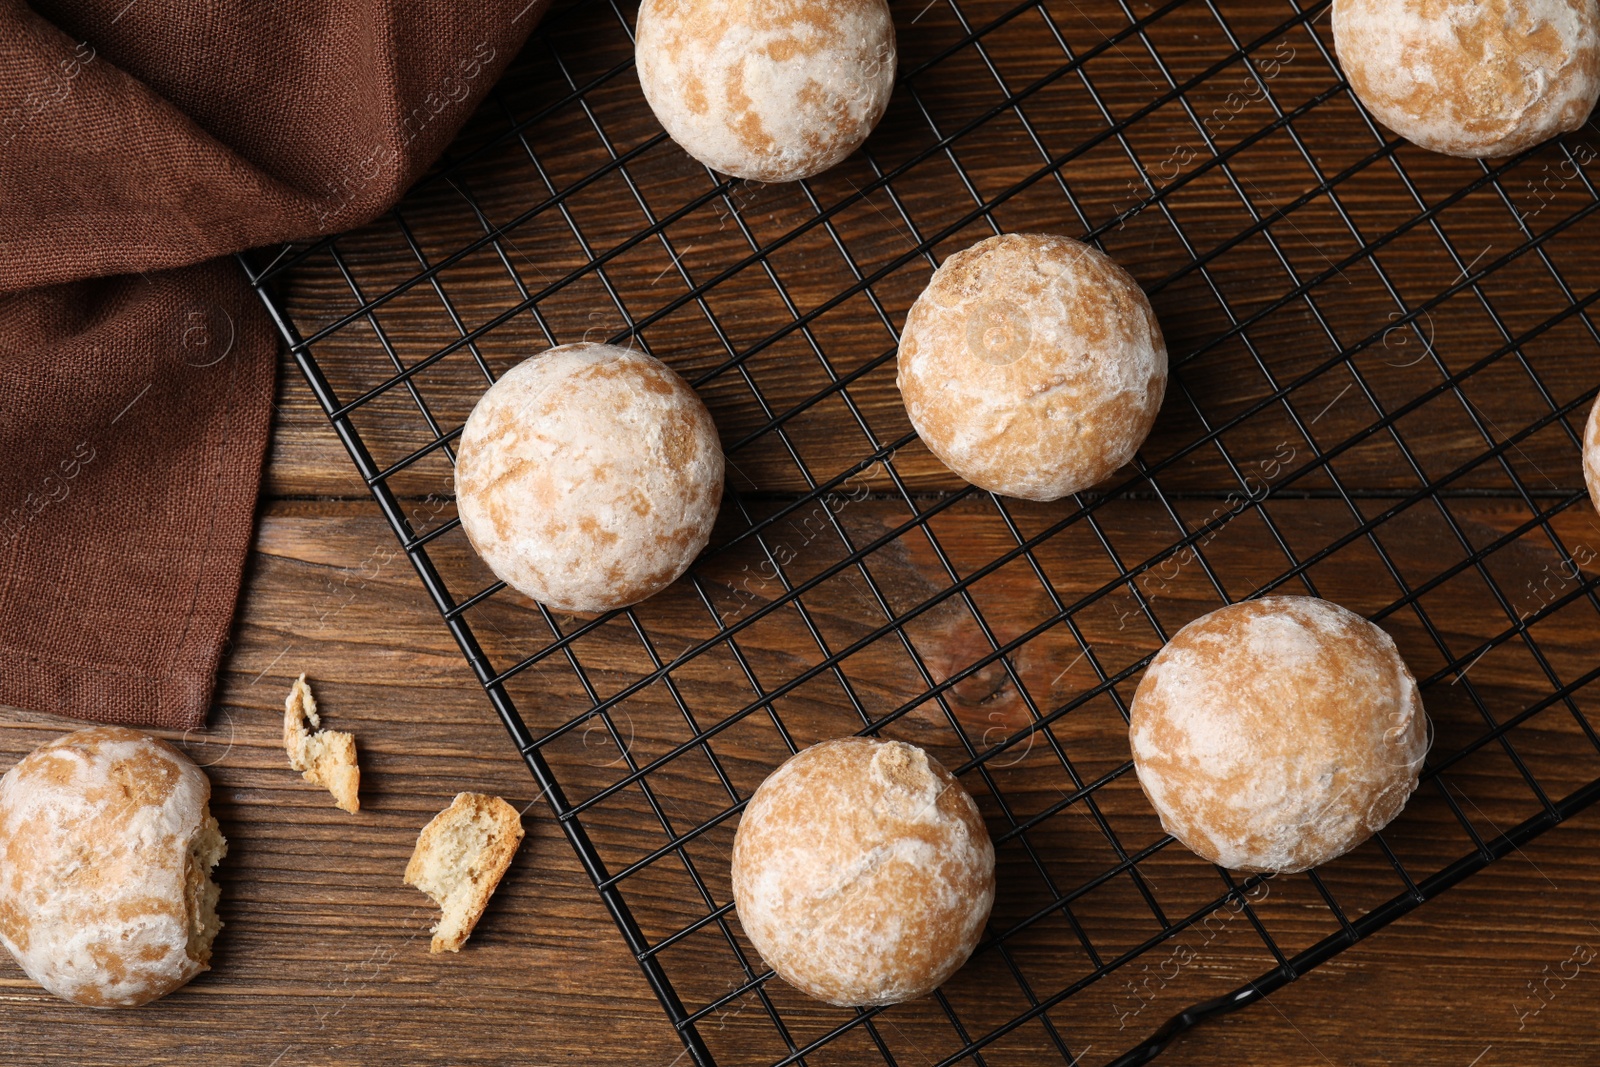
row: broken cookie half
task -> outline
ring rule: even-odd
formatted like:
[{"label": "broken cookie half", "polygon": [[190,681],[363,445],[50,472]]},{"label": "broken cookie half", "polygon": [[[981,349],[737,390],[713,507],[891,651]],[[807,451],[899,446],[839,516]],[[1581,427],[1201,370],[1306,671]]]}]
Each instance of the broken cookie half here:
[{"label": "broken cookie half", "polygon": [[353,735],[349,733],[322,729],[316,703],[303,673],[295,681],[287,698],[283,729],[284,746],[292,768],[302,772],[306,781],[328,787],[339,808],[351,813],[359,811],[359,772]]},{"label": "broken cookie half", "polygon": [[405,882],[428,894],[441,909],[440,921],[433,928],[430,952],[457,952],[469,937],[525,835],[517,810],[499,797],[465,792],[457,794],[451,806],[434,817],[422,830],[405,873]]}]

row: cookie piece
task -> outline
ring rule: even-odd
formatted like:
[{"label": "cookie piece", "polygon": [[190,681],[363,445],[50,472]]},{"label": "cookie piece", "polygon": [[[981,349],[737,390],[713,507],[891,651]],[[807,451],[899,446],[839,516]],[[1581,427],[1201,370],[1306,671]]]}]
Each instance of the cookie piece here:
[{"label": "cookie piece", "polygon": [[457,952],[468,939],[524,838],[519,812],[501,798],[463,791],[422,829],[405,873],[405,882],[423,891],[441,907],[441,917],[433,929],[430,953]]},{"label": "cookie piece", "polygon": [[301,674],[295,681],[286,700],[283,733],[284,746],[292,768],[302,772],[306,781],[327,786],[337,806],[350,814],[359,811],[359,787],[360,773],[353,735],[345,732],[320,729],[320,716],[305,675]]}]

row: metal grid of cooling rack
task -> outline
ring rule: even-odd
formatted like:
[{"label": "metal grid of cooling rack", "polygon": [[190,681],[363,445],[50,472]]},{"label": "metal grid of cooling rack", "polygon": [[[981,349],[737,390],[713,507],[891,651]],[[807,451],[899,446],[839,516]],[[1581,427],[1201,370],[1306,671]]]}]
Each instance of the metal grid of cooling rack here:
[{"label": "metal grid of cooling rack", "polygon": [[[1349,95],[1327,45],[1326,4],[1077,3],[940,0],[897,6],[903,72],[885,127],[832,179],[760,189],[695,168],[651,121],[631,74],[631,6],[613,3],[555,13],[444,162],[385,219],[342,237],[241,259],[307,381],[440,610],[695,1063],[1144,1062],[1199,1019],[1253,1002],[1600,798],[1600,745],[1583,708],[1599,669],[1569,637],[1597,632],[1592,558],[1569,521],[1584,508],[1575,426],[1597,391],[1577,369],[1600,342],[1589,312],[1600,291],[1585,225],[1600,203],[1581,136],[1513,160],[1476,164],[1427,157],[1383,133]],[[1418,674],[1440,737],[1410,810],[1382,836],[1332,866],[1290,879],[1237,879],[1186,856],[1160,833],[1128,774],[1125,697],[1166,635],[1203,611],[1247,595],[1303,590],[1349,603],[1395,632]],[[736,474],[712,548],[680,586],[641,607],[594,618],[557,617],[507,591],[469,557],[447,503],[452,445],[473,399],[518,357],[595,333],[666,358],[708,397]],[[1174,375],[1161,425],[1121,484],[1050,506],[1027,506],[952,484],[891,415],[895,326],[938,259],[989,233],[1033,227],[1098,241],[1146,284],[1169,335]],[[1000,903],[974,962],[928,1002],[862,1012],[816,1006],[774,981],[739,933],[723,868],[738,812],[765,772],[806,743],[849,731],[911,737],[948,761],[981,801],[1000,855]]]}]

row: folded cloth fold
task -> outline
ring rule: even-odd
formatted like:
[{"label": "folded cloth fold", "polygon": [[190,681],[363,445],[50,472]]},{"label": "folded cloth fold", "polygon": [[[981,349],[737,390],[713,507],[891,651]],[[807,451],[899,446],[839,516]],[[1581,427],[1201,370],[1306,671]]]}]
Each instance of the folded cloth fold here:
[{"label": "folded cloth fold", "polygon": [[270,427],[276,343],[262,309],[227,254],[352,228],[387,210],[438,156],[520,47],[546,0],[454,4],[438,0],[284,0],[83,0],[0,2],[0,703],[83,719],[182,729],[204,723],[243,572]]}]

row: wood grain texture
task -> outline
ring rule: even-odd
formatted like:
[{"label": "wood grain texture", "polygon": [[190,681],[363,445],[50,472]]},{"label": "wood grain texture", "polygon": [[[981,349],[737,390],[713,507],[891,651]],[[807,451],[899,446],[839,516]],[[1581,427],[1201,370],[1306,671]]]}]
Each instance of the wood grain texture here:
[{"label": "wood grain texture", "polygon": [[[366,500],[271,501],[264,511],[240,619],[210,731],[174,738],[214,778],[214,808],[232,845],[222,868],[224,930],[213,970],[173,997],[141,1011],[97,1014],[60,1003],[33,986],[8,960],[0,964],[1,1009],[15,1062],[235,1064],[506,1063],[672,1063],[679,1050],[658,1008],[543,803],[527,811],[528,840],[467,948],[457,957],[428,955],[429,902],[400,881],[418,829],[460,789],[494,792],[521,806],[533,798],[532,784],[406,566],[373,562],[390,537]],[[1600,821],[1590,812],[1252,1009],[1181,1042],[1166,1058],[1184,1064],[1467,1064],[1492,1045],[1484,1063],[1589,1064],[1600,983],[1573,953],[1600,943],[1595,927]],[[362,814],[348,817],[286,766],[279,734],[282,696],[300,669],[316,680],[329,726],[355,732],[364,765]],[[1175,984],[1150,985],[1148,972],[1132,971],[1136,992],[1112,978],[1104,996],[1054,1014],[1064,1031],[1136,1032],[1192,1000]],[[1241,917],[1187,937],[1207,987],[1245,982],[1267,963]],[[1301,888],[1265,900],[1263,917],[1291,942],[1327,932]],[[0,737],[6,763],[72,724],[7,709]],[[1197,864],[1173,857],[1147,866],[1168,900],[1199,900],[1215,890]],[[1092,837],[1065,827],[1036,841],[1067,880],[1097,861],[1070,853]],[[1527,802],[1491,767],[1471,789],[1480,804],[1517,810]],[[1022,964],[1044,981],[1073,954],[1055,930]],[[1036,1032],[1006,1045],[990,1062],[1050,1064],[1054,1055]],[[685,903],[671,880],[631,887],[657,921]],[[1081,909],[1097,936],[1114,939],[1127,900]],[[1426,849],[1428,833],[1444,828],[1435,802],[1411,814],[1433,813],[1395,844]],[[963,1012],[997,978],[986,968],[952,995]],[[1571,742],[1558,730],[1526,753],[1555,763]],[[1133,796],[1112,817],[1153,822]],[[1033,878],[1013,853],[1008,873],[1013,891]],[[1088,720],[1061,733],[1068,744],[1099,734]],[[1353,887],[1372,873],[1371,856],[1342,875]],[[739,1032],[738,1004],[707,1030]],[[869,1062],[860,1048],[830,1062]],[[798,997],[778,992],[786,1007],[804,1013]],[[726,840],[701,852],[710,867]],[[1001,908],[1025,907],[1014,891]],[[984,708],[985,693],[962,698]]]},{"label": "wood grain texture", "polygon": [[[1102,1063],[1187,1004],[1245,983],[1273,965],[1255,924],[1292,954],[1338,928],[1305,876],[1266,882],[1247,914],[1208,907],[1224,887],[1215,870],[1170,846],[1103,884],[1095,876],[1161,835],[1131,776],[1122,713],[1143,659],[1185,621],[1314,561],[1283,586],[1379,614],[1421,679],[1440,759],[1594,667],[1600,617],[1572,579],[1570,557],[1595,573],[1600,522],[1583,502],[1571,415],[1493,455],[1491,445],[1594,388],[1594,324],[1576,316],[1496,355],[1600,283],[1596,222],[1584,220],[1434,307],[1413,331],[1392,329],[1400,311],[1447,291],[1474,255],[1489,264],[1589,200],[1546,154],[1505,175],[1511,209],[1490,187],[1451,202],[1477,167],[1401,147],[1390,164],[1316,47],[1326,20],[1261,43],[1256,67],[1307,147],[1278,130],[1209,171],[1197,120],[1225,151],[1274,118],[1237,60],[1188,95],[1143,114],[1118,139],[1096,133],[1203,71],[1233,48],[1208,4],[1130,8],[1154,19],[1141,41],[1116,5],[1047,2],[1009,19],[1010,2],[961,0],[971,26],[1006,20],[900,90],[868,149],[810,186],[819,204],[834,204],[904,163],[892,197],[880,189],[690,299],[690,290],[816,215],[800,188],[743,185],[684,212],[659,239],[629,244],[640,228],[702,198],[714,183],[659,134],[630,73],[602,78],[627,56],[627,38],[603,4],[562,8],[456,147],[477,157],[382,220],[303,262],[282,280],[282,298],[307,336],[416,272],[536,204],[547,207],[506,236],[313,345],[340,398],[350,400],[538,291],[532,308],[412,377],[420,399],[392,388],[354,418],[380,465],[394,463],[461,423],[485,383],[476,359],[498,372],[550,343],[607,337],[648,318],[640,340],[699,384],[730,452],[731,497],[697,577],[539,659],[507,684],[532,729],[561,732],[544,749],[609,871],[625,871],[692,826],[705,833],[621,883],[647,940],[659,943],[728,899],[729,812],[789,750],[897,712],[888,734],[925,745],[951,767],[1064,706],[1047,730],[968,779],[995,834],[1039,817],[1000,846],[996,926],[1028,931],[978,958],[945,989],[949,1007],[976,1036],[1028,1007],[1073,980],[1159,931],[1146,899],[1192,927],[1047,1014],[1084,1064]],[[229,840],[215,968],[180,993],[144,1010],[101,1015],[57,1003],[0,960],[0,1038],[14,1062],[87,1064],[683,1064],[682,1050],[590,883],[297,371],[285,362],[257,539],[209,730],[173,738],[212,774],[215,811]],[[1023,180],[1031,183],[989,213],[997,227],[1085,233],[1134,204],[1132,153],[1171,195],[1104,232],[1104,245],[1151,290],[1175,359],[1174,388],[1143,457],[1162,488],[1101,500],[1087,522],[1070,507],[941,497],[961,485],[916,443],[881,465],[771,524],[763,538],[791,581],[819,580],[793,605],[753,540],[719,545],[909,429],[893,383],[893,334],[933,268],[918,242],[947,228],[937,259],[991,232],[973,205]],[[1592,1063],[1600,946],[1600,817],[1589,811],[1254,1007],[1184,1038],[1159,1062],[1200,1065]],[[418,830],[460,790],[495,793],[523,809],[528,840],[460,955],[429,957],[430,902],[400,881]],[[1450,804],[1487,837],[1539,810],[1520,770],[1493,743],[1452,765],[1448,792],[1426,786],[1384,840],[1409,869],[1430,872],[1473,847]],[[300,671],[310,675],[329,728],[354,732],[363,765],[361,814],[347,817],[287,767],[279,736],[283,695]],[[1583,732],[1596,695],[1582,687],[1508,732],[1525,769],[1555,799],[1600,776],[1600,753]],[[935,1064],[958,1046],[941,1007],[928,1000],[897,1008],[805,1061],[844,1064]],[[502,591],[466,613],[492,664],[504,670],[582,623]],[[714,925],[662,953],[691,1010],[734,990],[743,972]],[[759,1000],[746,994],[707,1015],[700,1029],[725,1065],[770,1062],[785,1051]],[[1356,915],[1404,889],[1374,843],[1323,869],[1325,887]],[[419,531],[453,516],[449,459],[437,451],[389,480]],[[950,6],[896,3],[904,70],[937,57],[966,34]],[[491,581],[457,530],[435,540],[429,554],[459,600]],[[1034,1021],[985,1049],[985,1064],[1061,1064],[1050,1030]],[[8,708],[0,713],[0,767],[73,725]],[[849,1018],[772,982],[766,992],[802,1043]],[[1237,40],[1253,41],[1293,13],[1287,6],[1220,4]],[[738,631],[596,717],[585,713],[720,631]],[[672,753],[712,725],[718,734],[625,788],[619,741],[638,764]],[[1023,104],[933,152],[929,147],[1040,78]],[[600,84],[508,141],[496,135],[570,88]],[[940,592],[1063,522],[1049,539],[950,598]],[[1237,244],[1251,220],[1306,195],[1288,218]],[[1460,469],[1441,502],[1409,500],[1421,484]],[[1075,776],[1105,782],[1092,802],[1062,805]],[[572,191],[612,157],[600,133],[631,161]],[[1064,77],[1057,33],[1089,61]],[[1390,425],[1377,420],[1432,389],[1439,395]],[[1041,908],[1076,886],[1070,922]],[[816,677],[768,701],[757,694],[816,669]],[[1196,553],[1171,554],[1175,538],[1205,528]],[[828,304],[858,273],[873,280],[847,301]],[[1239,487],[1273,496],[1234,514]],[[1308,299],[1284,295],[1326,272]],[[1502,635],[1523,619],[1533,643]],[[1042,163],[1086,142],[1052,173]],[[887,633],[884,612],[915,615]],[[1349,167],[1332,196],[1314,190]],[[901,528],[932,506],[926,530]]]}]

